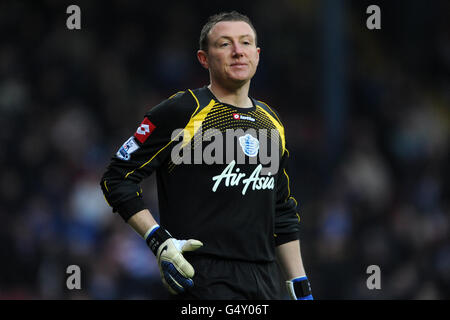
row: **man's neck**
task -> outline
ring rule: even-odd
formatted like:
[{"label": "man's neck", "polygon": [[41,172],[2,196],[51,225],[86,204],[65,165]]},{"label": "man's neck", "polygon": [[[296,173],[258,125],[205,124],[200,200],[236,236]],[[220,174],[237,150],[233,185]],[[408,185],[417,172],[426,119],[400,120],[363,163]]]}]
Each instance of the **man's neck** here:
[{"label": "man's neck", "polygon": [[222,102],[241,108],[251,108],[253,105],[250,98],[248,96],[250,81],[243,86],[235,90],[229,90],[220,86],[216,85],[212,82],[208,87],[217,99]]}]

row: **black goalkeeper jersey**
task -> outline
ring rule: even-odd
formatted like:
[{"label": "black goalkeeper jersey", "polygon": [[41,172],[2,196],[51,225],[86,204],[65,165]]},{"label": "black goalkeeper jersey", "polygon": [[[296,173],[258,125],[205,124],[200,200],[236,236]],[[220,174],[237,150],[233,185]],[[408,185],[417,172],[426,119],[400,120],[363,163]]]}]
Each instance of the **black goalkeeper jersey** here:
[{"label": "black goalkeeper jersey", "polygon": [[209,254],[221,258],[251,261],[275,261],[275,246],[297,239],[299,218],[297,212],[297,202],[291,194],[287,165],[289,153],[286,147],[284,128],[277,114],[267,105],[252,98],[253,107],[249,108],[240,108],[220,102],[207,87],[179,92],[150,110],[134,134],[118,149],[101,180],[101,188],[109,205],[126,221],[134,214],[146,208],[139,183],[155,171],[157,176],[158,198],[160,217],[160,225],[178,239],[199,239],[204,245],[195,254]]}]

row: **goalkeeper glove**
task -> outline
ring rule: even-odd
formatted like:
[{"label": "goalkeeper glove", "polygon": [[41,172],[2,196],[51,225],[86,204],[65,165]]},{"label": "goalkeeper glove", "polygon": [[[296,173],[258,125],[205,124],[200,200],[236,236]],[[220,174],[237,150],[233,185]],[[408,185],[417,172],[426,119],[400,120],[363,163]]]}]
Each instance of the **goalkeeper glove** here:
[{"label": "goalkeeper glove", "polygon": [[193,282],[194,270],[192,266],[183,256],[183,252],[192,251],[196,250],[204,245],[200,241],[191,239],[189,240],[178,240],[174,238],[165,230],[158,225],[156,225],[147,232],[145,236],[147,244],[155,255],[157,259],[161,277],[164,284],[172,294],[176,294],[184,292],[186,289],[193,286]]},{"label": "goalkeeper glove", "polygon": [[306,276],[303,276],[286,281],[286,285],[289,293],[292,300],[314,300],[313,296],[312,296],[310,284]]}]

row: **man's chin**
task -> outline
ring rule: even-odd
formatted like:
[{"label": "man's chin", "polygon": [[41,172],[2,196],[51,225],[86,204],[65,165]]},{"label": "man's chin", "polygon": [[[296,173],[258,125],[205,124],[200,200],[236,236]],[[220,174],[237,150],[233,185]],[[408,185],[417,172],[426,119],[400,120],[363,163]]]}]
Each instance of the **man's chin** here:
[{"label": "man's chin", "polygon": [[252,77],[229,77],[227,78],[217,82],[224,87],[230,90],[235,90],[240,88],[246,85],[250,82],[251,78]]},{"label": "man's chin", "polygon": [[252,77],[253,76],[247,73],[242,73],[240,74],[231,74],[229,77],[230,80],[237,82],[245,82],[249,81]]},{"label": "man's chin", "polygon": [[230,88],[237,89],[242,87],[246,85],[252,79],[248,78],[233,78],[228,81],[229,85]]},{"label": "man's chin", "polygon": [[234,83],[237,85],[242,85],[247,83],[251,80],[252,76],[251,76],[247,74],[243,75],[233,75],[228,78],[230,82]]}]

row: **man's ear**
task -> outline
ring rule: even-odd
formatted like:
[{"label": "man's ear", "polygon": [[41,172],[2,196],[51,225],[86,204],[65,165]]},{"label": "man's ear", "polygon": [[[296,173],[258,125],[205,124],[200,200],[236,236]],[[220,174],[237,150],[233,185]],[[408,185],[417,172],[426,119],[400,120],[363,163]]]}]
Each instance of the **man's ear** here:
[{"label": "man's ear", "polygon": [[204,50],[198,50],[197,52],[197,56],[198,60],[200,63],[205,69],[209,69],[209,66],[207,54]]}]

